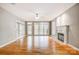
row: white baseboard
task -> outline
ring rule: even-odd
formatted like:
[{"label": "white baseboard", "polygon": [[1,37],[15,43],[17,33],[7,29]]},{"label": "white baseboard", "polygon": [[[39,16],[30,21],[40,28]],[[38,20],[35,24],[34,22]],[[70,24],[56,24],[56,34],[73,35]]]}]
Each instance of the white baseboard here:
[{"label": "white baseboard", "polygon": [[54,36],[55,40],[56,41],[62,45],[67,45],[74,49],[75,50],[79,51],[79,48],[76,47],[70,44],[66,43],[64,43],[60,41],[56,38]]},{"label": "white baseboard", "polygon": [[6,43],[0,46],[0,48],[1,48],[10,44],[16,41],[18,39],[14,40],[13,40]]},{"label": "white baseboard", "polygon": [[21,36],[17,38],[4,44],[0,46],[0,48],[1,48],[10,44],[14,42],[19,39],[23,38],[25,36]]},{"label": "white baseboard", "polygon": [[66,44],[75,50],[79,51],[79,49],[76,47],[70,44]]}]

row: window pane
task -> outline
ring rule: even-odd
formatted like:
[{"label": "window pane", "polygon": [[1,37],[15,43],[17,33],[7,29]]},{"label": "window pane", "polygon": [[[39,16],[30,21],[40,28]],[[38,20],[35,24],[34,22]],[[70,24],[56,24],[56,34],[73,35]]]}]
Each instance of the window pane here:
[{"label": "window pane", "polygon": [[43,27],[44,27],[43,31],[44,29],[44,34],[47,35],[49,34],[49,24],[48,23],[44,23]]},{"label": "window pane", "polygon": [[27,22],[27,35],[32,35],[32,22]]},{"label": "window pane", "polygon": [[39,23],[34,23],[34,35],[38,35],[39,33]]},{"label": "window pane", "polygon": [[43,32],[43,24],[45,23],[39,23],[39,34],[41,35],[45,34]]},{"label": "window pane", "polygon": [[28,35],[32,35],[32,25],[28,25],[27,28],[27,33]]}]

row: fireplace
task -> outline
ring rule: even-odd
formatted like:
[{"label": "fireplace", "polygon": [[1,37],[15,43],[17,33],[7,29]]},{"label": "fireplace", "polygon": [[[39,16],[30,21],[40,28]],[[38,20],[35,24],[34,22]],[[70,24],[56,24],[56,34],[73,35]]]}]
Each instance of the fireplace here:
[{"label": "fireplace", "polygon": [[58,33],[58,40],[62,41],[63,43],[64,41],[64,34],[62,33]]}]

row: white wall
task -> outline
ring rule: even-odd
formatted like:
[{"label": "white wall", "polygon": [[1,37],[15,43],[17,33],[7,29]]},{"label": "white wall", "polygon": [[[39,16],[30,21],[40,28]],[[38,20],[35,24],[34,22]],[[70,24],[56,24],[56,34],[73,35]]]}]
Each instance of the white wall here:
[{"label": "white wall", "polygon": [[56,36],[56,20],[53,20],[52,23],[52,28],[51,26],[52,32],[52,36]]},{"label": "white wall", "polygon": [[15,40],[16,36],[16,23],[17,17],[13,15],[1,8],[0,9],[0,46],[9,42],[10,41]]},{"label": "white wall", "polygon": [[[58,23],[56,24],[61,25],[69,25],[69,38],[68,43],[78,48],[79,48],[79,4],[76,4],[75,6],[71,8],[63,14],[59,16],[60,18],[60,22],[61,20],[60,24]],[[58,17],[57,16],[57,18],[58,18]]]}]

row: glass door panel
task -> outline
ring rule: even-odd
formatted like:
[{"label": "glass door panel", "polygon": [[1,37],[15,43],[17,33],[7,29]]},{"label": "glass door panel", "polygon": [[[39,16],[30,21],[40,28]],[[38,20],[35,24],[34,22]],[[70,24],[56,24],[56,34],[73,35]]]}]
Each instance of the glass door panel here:
[{"label": "glass door panel", "polygon": [[27,35],[32,35],[32,23],[27,23]]}]

